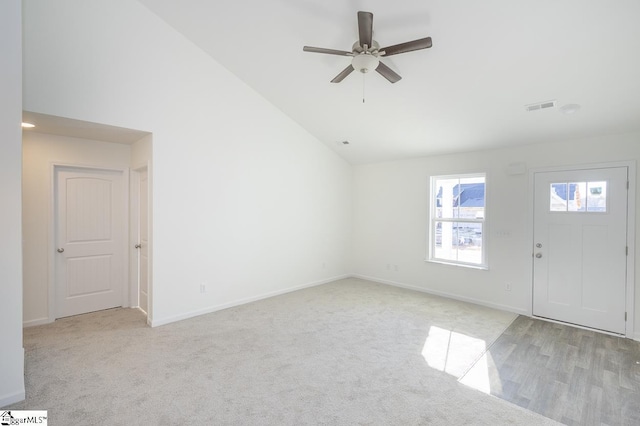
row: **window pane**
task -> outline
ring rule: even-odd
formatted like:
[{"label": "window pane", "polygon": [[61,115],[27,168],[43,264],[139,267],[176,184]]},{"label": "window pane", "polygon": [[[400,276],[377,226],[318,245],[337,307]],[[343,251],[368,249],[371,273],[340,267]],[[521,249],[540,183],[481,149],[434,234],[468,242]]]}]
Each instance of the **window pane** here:
[{"label": "window pane", "polygon": [[433,231],[435,236],[435,242],[434,246],[435,252],[435,258],[443,260],[456,261],[479,265],[482,264],[483,232],[483,227],[482,223],[451,222],[435,222],[435,226]]},{"label": "window pane", "polygon": [[586,189],[587,185],[586,182],[578,182],[574,183],[568,183],[568,211],[573,212],[582,212],[586,211],[586,204],[585,200],[587,195]]},{"label": "window pane", "polygon": [[436,207],[437,205],[436,214],[436,218],[452,218],[457,217],[457,206],[455,205],[458,195],[459,179],[455,178],[454,179],[448,178],[446,179],[436,179],[435,181]]},{"label": "window pane", "polygon": [[552,183],[550,186],[550,212],[558,211],[567,212],[567,183]]},{"label": "window pane", "polygon": [[467,219],[484,219],[485,195],[485,177],[474,177],[472,178],[461,178],[458,186],[460,190],[457,201],[459,214],[456,217]]},{"label": "window pane", "polygon": [[606,212],[607,208],[606,201],[607,184],[606,180],[601,182],[588,182],[587,185],[587,194],[586,192],[587,199],[586,203],[588,212]]}]

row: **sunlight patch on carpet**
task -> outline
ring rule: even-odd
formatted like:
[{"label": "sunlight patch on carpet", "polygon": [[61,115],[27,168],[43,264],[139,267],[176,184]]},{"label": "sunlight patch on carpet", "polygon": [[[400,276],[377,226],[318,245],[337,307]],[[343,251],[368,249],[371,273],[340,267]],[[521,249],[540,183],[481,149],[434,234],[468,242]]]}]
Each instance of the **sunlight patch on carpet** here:
[{"label": "sunlight patch on carpet", "polygon": [[461,377],[486,350],[487,346],[485,340],[435,326],[431,326],[421,354],[430,367],[447,373],[457,378]]}]

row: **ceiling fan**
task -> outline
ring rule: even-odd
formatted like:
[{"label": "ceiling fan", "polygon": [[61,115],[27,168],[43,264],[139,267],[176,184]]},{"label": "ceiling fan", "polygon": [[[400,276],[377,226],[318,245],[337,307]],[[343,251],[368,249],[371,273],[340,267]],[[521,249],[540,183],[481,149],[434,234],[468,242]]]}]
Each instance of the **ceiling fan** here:
[{"label": "ceiling fan", "polygon": [[375,70],[390,82],[395,84],[402,77],[380,61],[380,57],[384,57],[432,47],[432,38],[428,37],[383,48],[380,48],[379,43],[372,39],[373,29],[373,14],[369,12],[358,11],[358,21],[359,39],[352,45],[352,51],[346,51],[306,46],[303,47],[303,51],[310,52],[344,56],[352,56],[352,63],[336,76],[331,82],[336,83],[340,82],[355,70],[365,73]]}]

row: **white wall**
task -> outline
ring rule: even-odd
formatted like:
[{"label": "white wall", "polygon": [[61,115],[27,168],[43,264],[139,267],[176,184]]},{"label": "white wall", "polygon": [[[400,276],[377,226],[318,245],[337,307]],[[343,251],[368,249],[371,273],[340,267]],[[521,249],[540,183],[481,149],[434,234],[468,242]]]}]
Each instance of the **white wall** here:
[{"label": "white wall", "polygon": [[23,239],[24,325],[29,326],[47,323],[49,318],[48,304],[49,258],[52,241],[49,230],[52,214],[50,202],[52,187],[52,167],[53,163],[124,169],[128,169],[131,158],[131,146],[76,138],[44,134],[26,130],[23,134]]},{"label": "white wall", "polygon": [[[24,108],[31,111],[136,129],[145,129],[153,134],[153,199],[154,253],[153,324],[160,324],[243,301],[333,279],[348,273],[351,221],[351,166],[139,3],[126,0],[105,2],[64,0],[53,2],[24,0]],[[201,295],[198,288],[206,281],[208,291]]]},{"label": "white wall", "polygon": [[[354,258],[353,271],[358,275],[464,299],[525,314],[530,311],[531,272],[530,222],[529,209],[530,195],[528,174],[507,176],[506,169],[509,164],[523,162],[530,168],[634,160],[640,159],[640,134],[610,136],[563,142],[557,142],[513,148],[358,166],[354,167]],[[489,271],[457,267],[426,262],[429,209],[429,176],[474,172],[487,172],[487,234]],[[635,329],[636,337],[640,337],[640,280],[636,279],[635,287],[636,303]],[[387,264],[398,265],[399,271],[387,270]],[[512,282],[512,291],[505,291],[506,281]],[[507,231],[510,235],[505,237],[495,235]],[[638,254],[635,259],[629,259],[638,265]],[[638,222],[640,209],[634,219]]]},{"label": "white wall", "polygon": [[24,356],[22,336],[22,281],[21,206],[21,113],[22,96],[21,9],[21,2],[17,0],[0,1],[0,56],[2,60],[0,71],[0,194],[2,205],[0,212],[0,299],[2,303],[0,326],[0,335],[2,342],[0,353],[0,407],[24,399]]}]

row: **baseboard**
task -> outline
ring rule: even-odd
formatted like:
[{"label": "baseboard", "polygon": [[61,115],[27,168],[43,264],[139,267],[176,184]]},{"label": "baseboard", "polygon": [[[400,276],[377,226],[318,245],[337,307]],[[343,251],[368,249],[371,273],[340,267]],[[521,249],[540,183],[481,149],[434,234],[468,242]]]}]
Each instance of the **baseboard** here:
[{"label": "baseboard", "polygon": [[48,324],[52,322],[48,317],[44,317],[46,318],[41,318],[32,320],[24,321],[23,324],[23,328],[31,327],[36,326]]},{"label": "baseboard", "polygon": [[2,376],[0,385],[4,394],[0,396],[0,407],[4,407],[24,400],[26,396],[24,380],[24,364],[25,352],[23,347],[12,349],[7,347],[2,350],[3,361],[2,370],[3,378]]},{"label": "baseboard", "polygon": [[0,397],[0,408],[2,408],[15,403],[25,400],[26,395],[24,390],[11,394]]},{"label": "baseboard", "polygon": [[227,303],[206,308],[181,314],[163,318],[150,320],[151,327],[156,327],[206,314],[257,301],[308,288],[350,277],[346,274],[329,278],[284,289],[234,301]]},{"label": "baseboard", "polygon": [[526,310],[506,305],[497,304],[489,301],[462,296],[455,294],[440,291],[388,280],[359,274],[352,274],[351,277],[358,278],[396,287],[403,288],[420,292],[456,300],[475,304],[516,314],[529,316],[529,314]]}]

